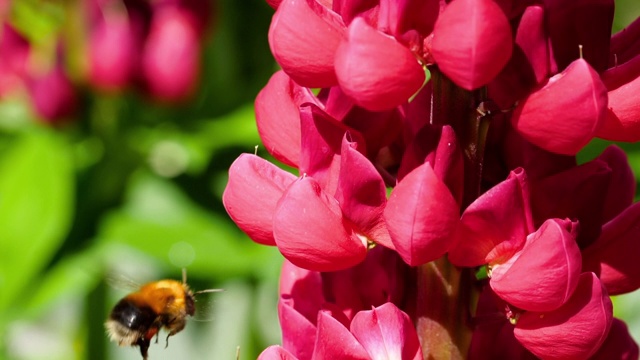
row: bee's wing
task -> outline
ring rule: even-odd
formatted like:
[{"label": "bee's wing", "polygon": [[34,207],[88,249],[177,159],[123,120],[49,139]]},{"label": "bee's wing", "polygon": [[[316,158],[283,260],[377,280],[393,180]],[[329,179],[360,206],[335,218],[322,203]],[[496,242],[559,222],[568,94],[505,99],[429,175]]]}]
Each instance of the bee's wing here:
[{"label": "bee's wing", "polygon": [[105,280],[108,285],[114,289],[130,292],[137,290],[141,287],[140,283],[122,274],[112,274],[107,276]]},{"label": "bee's wing", "polygon": [[216,308],[216,300],[217,295],[216,292],[225,291],[222,289],[209,289],[202,291],[197,291],[194,293],[195,297],[195,305],[196,309],[192,320],[199,322],[206,322],[214,320],[215,316]]}]

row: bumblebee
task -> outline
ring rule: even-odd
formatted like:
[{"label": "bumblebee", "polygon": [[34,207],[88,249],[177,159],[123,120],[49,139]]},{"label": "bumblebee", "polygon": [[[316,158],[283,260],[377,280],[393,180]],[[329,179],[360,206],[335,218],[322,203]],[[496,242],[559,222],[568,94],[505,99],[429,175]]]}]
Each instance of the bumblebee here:
[{"label": "bumblebee", "polygon": [[221,289],[209,289],[195,292],[191,291],[186,282],[186,273],[183,269],[183,282],[168,279],[147,283],[134,292],[127,295],[116,304],[105,324],[106,329],[111,341],[117,342],[121,346],[139,346],[143,360],[148,359],[148,350],[151,340],[155,335],[157,344],[160,329],[164,328],[168,333],[166,339],[166,346],[168,346],[168,339],[185,328],[188,316],[193,316],[195,312],[195,295],[202,293],[222,291]]}]

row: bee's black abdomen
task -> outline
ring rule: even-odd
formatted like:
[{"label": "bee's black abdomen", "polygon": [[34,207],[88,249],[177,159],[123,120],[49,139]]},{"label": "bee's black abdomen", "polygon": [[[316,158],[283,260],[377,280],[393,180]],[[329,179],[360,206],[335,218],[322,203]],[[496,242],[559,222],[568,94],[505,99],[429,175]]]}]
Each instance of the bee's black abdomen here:
[{"label": "bee's black abdomen", "polygon": [[140,306],[135,304],[126,298],[124,298],[116,304],[111,313],[110,318],[133,331],[139,331],[143,333],[152,326],[157,316],[151,308],[147,306]]}]

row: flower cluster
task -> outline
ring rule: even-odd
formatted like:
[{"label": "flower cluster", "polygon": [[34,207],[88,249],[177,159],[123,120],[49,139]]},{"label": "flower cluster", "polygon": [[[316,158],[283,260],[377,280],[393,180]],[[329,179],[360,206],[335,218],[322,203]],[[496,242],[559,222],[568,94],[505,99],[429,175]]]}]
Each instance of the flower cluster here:
[{"label": "flower cluster", "polygon": [[155,98],[166,101],[182,100],[194,91],[199,76],[200,64],[201,42],[211,18],[211,2],[207,0],[163,0],[150,2],[142,0],[86,0],[85,4],[89,29],[89,37],[87,45],[88,73],[90,82],[98,88],[109,91],[120,90],[128,86],[139,84]]},{"label": "flower cluster", "polygon": [[36,113],[45,121],[55,123],[72,116],[78,105],[78,86],[85,81],[101,91],[113,92],[136,86],[159,101],[172,102],[184,100],[194,92],[199,76],[203,37],[212,15],[210,0],[164,0],[151,2],[144,0],[81,0],[78,8],[80,23],[75,25],[85,30],[80,37],[77,33],[70,37],[62,28],[57,32],[38,35],[38,41],[33,41],[13,26],[11,20],[11,2],[7,0],[0,11],[0,99],[26,91]]},{"label": "flower cluster", "polygon": [[610,295],[624,294],[640,288],[640,264],[637,260],[640,206],[633,203],[636,183],[623,151],[612,145],[594,160],[578,165],[575,154],[595,137],[619,141],[640,141],[640,49],[637,43],[640,21],[610,38],[614,1],[505,1],[481,0],[425,1],[286,0],[268,2],[276,10],[269,31],[270,48],[282,70],[275,73],[255,101],[257,127],[266,149],[278,160],[298,170],[298,177],[255,155],[243,154],[232,164],[222,201],[231,218],[255,243],[276,246],[286,259],[281,280],[279,310],[284,346],[269,347],[262,355],[262,359],[376,358],[452,358],[635,359],[639,350],[622,321],[614,319]]}]

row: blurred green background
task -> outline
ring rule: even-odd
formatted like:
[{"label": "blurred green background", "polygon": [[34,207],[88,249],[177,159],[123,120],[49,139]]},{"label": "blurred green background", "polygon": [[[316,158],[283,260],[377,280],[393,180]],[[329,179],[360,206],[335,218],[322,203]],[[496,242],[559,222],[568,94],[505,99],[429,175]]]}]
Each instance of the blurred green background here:
[{"label": "blurred green background", "polygon": [[[81,89],[81,106],[73,121],[55,128],[38,120],[24,97],[10,97],[0,101],[0,359],[140,359],[137,349],[121,348],[109,343],[102,325],[114,303],[128,291],[107,285],[108,277],[124,277],[140,283],[165,278],[180,279],[182,267],[186,267],[192,289],[225,288],[225,292],[203,296],[205,322],[193,321],[164,349],[163,341],[150,347],[150,359],[235,359],[238,346],[241,359],[255,359],[263,348],[280,340],[276,308],[278,272],[282,259],[276,249],[252,243],[229,219],[220,201],[230,163],[242,152],[252,152],[260,142],[254,121],[253,100],[277,67],[269,51],[266,34],[273,11],[263,0],[216,0],[214,21],[205,40],[202,75],[199,90],[191,100],[179,105],[160,104],[134,90],[109,95],[91,90],[87,85]],[[81,38],[73,28],[74,2],[30,0],[14,1],[11,21],[28,30],[34,42],[54,31]],[[616,298],[616,314],[629,322],[636,339],[640,339],[640,317],[637,310],[638,296],[634,294]],[[640,15],[640,7],[635,0],[617,1],[616,32]],[[640,175],[640,149],[635,145],[624,145],[636,175]],[[598,140],[580,155],[583,161],[594,157],[607,143]],[[259,156],[268,157],[264,149],[258,148]]]}]

